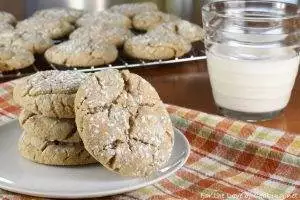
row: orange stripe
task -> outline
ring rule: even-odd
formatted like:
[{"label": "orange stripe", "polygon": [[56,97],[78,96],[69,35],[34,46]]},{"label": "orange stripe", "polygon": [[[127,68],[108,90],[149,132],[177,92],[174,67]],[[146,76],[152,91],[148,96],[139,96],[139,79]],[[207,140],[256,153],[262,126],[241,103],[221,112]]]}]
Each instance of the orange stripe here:
[{"label": "orange stripe", "polygon": [[256,126],[255,126],[251,124],[246,124],[246,126],[245,124],[241,130],[240,129],[240,133],[239,135],[243,137],[248,137],[256,130]]}]

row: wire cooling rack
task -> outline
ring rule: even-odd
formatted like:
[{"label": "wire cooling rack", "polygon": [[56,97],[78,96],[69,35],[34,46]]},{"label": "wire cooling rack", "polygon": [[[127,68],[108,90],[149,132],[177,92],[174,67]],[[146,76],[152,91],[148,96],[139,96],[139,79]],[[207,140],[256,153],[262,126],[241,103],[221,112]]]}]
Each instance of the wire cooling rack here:
[{"label": "wire cooling rack", "polygon": [[167,64],[171,67],[177,63],[187,62],[199,60],[204,60],[206,59],[203,42],[197,42],[193,44],[193,47],[190,52],[182,57],[177,58],[168,60],[161,60],[149,61],[129,58],[122,54],[120,54],[116,61],[110,64],[97,67],[82,68],[70,67],[66,67],[49,64],[42,55],[36,56],[36,60],[33,65],[24,69],[17,70],[6,72],[0,72],[0,82],[3,82],[30,75],[39,71],[49,70],[53,69],[60,70],[76,70],[84,72],[92,72],[99,71],[105,69],[128,69],[133,68],[156,67],[164,67],[161,65]]}]

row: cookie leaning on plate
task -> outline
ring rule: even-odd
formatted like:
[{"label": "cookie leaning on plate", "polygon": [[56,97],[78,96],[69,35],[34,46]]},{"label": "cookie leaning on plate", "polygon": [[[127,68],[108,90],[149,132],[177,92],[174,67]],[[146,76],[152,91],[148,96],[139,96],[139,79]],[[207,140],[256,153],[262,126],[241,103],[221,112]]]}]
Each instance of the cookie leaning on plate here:
[{"label": "cookie leaning on plate", "polygon": [[83,144],[81,143],[62,142],[45,140],[37,137],[33,137],[24,132],[19,140],[18,146],[20,154],[25,158],[38,163],[49,165],[82,165],[87,164],[96,163],[96,161],[84,148]]},{"label": "cookie leaning on plate", "polygon": [[84,39],[77,39],[71,40],[63,42],[48,49],[45,53],[45,57],[48,62],[53,64],[60,65],[67,67],[84,67],[99,66],[105,64],[111,63],[116,60],[118,53],[117,48],[113,45],[101,40],[93,40],[88,38]]},{"label": "cookie leaning on plate", "polygon": [[88,75],[77,71],[61,71],[53,70],[51,71],[42,71],[25,78],[18,83],[15,87],[13,93],[13,97],[15,102],[25,109],[33,113],[50,117],[61,118],[75,118],[74,109],[74,100],[76,92],[80,85]]},{"label": "cookie leaning on plate", "polygon": [[37,137],[41,139],[52,141],[69,142],[81,142],[74,119],[62,119],[46,117],[42,115],[38,115],[34,113],[30,112],[26,110],[22,110],[19,116],[19,119],[20,125],[24,130],[26,133],[32,137]]},{"label": "cookie leaning on plate", "polygon": [[32,53],[26,49],[20,47],[8,46],[0,46],[0,70],[1,72],[14,70],[21,69],[31,66],[34,62],[34,57]]},{"label": "cookie leaning on plate", "polygon": [[156,91],[149,83],[139,76],[128,71],[109,70],[105,70],[93,74],[81,85],[76,95],[75,101],[76,123],[78,130],[87,151],[97,160],[107,168],[116,172],[122,175],[131,176],[147,176],[153,174],[167,162],[171,154],[174,138],[172,125],[168,114]]}]

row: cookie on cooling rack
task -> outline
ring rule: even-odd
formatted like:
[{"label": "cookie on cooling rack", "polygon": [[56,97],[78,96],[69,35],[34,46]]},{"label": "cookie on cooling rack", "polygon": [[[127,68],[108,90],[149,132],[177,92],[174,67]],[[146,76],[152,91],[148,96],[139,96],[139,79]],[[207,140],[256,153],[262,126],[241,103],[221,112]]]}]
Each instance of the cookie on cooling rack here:
[{"label": "cookie on cooling rack", "polygon": [[192,23],[185,20],[175,20],[175,21],[164,23],[149,30],[149,32],[164,32],[167,30],[172,32],[186,39],[187,41],[192,42],[203,40],[205,35],[204,31],[199,25],[195,24]]},{"label": "cookie on cooling rack", "polygon": [[26,49],[22,48],[23,47],[5,46],[1,46],[0,44],[0,70],[1,72],[10,71],[14,70],[21,69],[31,66],[34,62],[34,57],[32,53]]},{"label": "cookie on cooling rack", "polygon": [[75,23],[78,18],[83,14],[83,11],[75,9],[69,8],[47,8],[49,9],[44,9],[36,11],[33,15],[35,17],[39,18],[43,18],[53,20],[58,20],[56,19],[63,20],[64,20],[71,23]]},{"label": "cookie on cooling rack", "polygon": [[0,22],[3,23],[7,23],[13,25],[17,22],[16,18],[10,13],[4,11],[0,11]]},{"label": "cookie on cooling rack", "polygon": [[103,165],[107,168],[125,176],[147,176],[153,174],[167,162],[171,154],[174,138],[172,125],[168,114],[163,104],[154,88],[145,80],[139,76],[128,71],[108,70],[103,71],[92,74],[80,87],[76,95],[75,104],[76,120],[77,128],[85,147],[90,154]]},{"label": "cookie on cooling rack", "polygon": [[132,20],[133,26],[135,29],[140,30],[146,31],[163,23],[168,22],[169,22],[180,19],[180,18],[174,15],[169,14],[158,11],[148,11],[150,12],[145,12],[135,15]]},{"label": "cookie on cooling rack", "polygon": [[26,49],[32,52],[33,53],[41,54],[43,53],[49,48],[53,45],[53,41],[49,38],[38,32],[34,31],[26,31],[22,32],[10,31],[12,32],[8,32],[0,33],[0,45],[13,46],[18,46]]},{"label": "cookie on cooling rack", "polygon": [[22,108],[27,110],[33,113],[49,117],[62,118],[75,118],[74,109],[74,100],[76,92],[80,85],[88,75],[77,71],[63,71],[51,70],[49,71],[42,71],[25,78],[20,81],[15,87],[13,93],[13,97],[16,103],[18,103]]},{"label": "cookie on cooling rack", "polygon": [[118,27],[103,25],[105,26],[97,25],[92,25],[88,27],[80,27],[70,34],[69,39],[85,39],[87,38],[98,41],[104,41],[111,44],[118,46],[118,47],[123,45],[126,40],[134,36],[134,35],[129,29],[122,27]]},{"label": "cookie on cooling rack", "polygon": [[64,142],[45,140],[37,137],[33,137],[28,134],[25,131],[20,138],[18,145],[19,151],[22,156],[27,159],[41,164],[52,165],[82,165],[87,164],[96,163],[96,161],[84,148],[82,142],[75,143],[69,142]]},{"label": "cookie on cooling rack", "polygon": [[112,6],[109,10],[113,12],[118,13],[125,15],[129,17],[132,17],[140,13],[142,13],[150,11],[158,11],[158,8],[156,4],[151,2],[143,2],[141,3],[131,3],[123,4]]},{"label": "cookie on cooling rack", "polygon": [[114,13],[107,11],[100,11],[102,12],[87,13],[85,14],[76,21],[76,25],[79,26],[88,26],[92,25],[107,26],[115,26],[119,27],[128,28],[128,29],[132,27],[131,22],[131,20],[127,17],[123,15],[118,13]]},{"label": "cookie on cooling rack", "polygon": [[87,39],[82,39],[78,39],[70,40],[59,44],[52,47],[45,52],[45,57],[48,62],[57,65],[68,67],[85,67],[98,66],[111,63],[115,61],[118,55],[118,51],[115,46],[104,41]]},{"label": "cookie on cooling rack", "polygon": [[74,119],[62,119],[47,117],[33,113],[24,109],[20,113],[19,119],[20,125],[28,135],[42,139],[51,141],[68,142],[81,142]]},{"label": "cookie on cooling rack", "polygon": [[126,41],[124,45],[124,50],[127,55],[134,58],[149,60],[171,59],[172,58],[180,57],[187,53],[191,50],[192,46],[190,43],[183,38],[170,31],[166,30],[165,31],[153,32],[142,35],[136,36]]},{"label": "cookie on cooling rack", "polygon": [[68,22],[64,20],[54,19],[40,18],[36,17],[33,17],[26,19],[17,23],[16,28],[17,32],[22,32],[26,31],[27,32],[34,31],[39,32],[46,36],[47,36],[52,39],[57,39],[62,38],[69,35],[74,29],[74,26],[72,25]]}]

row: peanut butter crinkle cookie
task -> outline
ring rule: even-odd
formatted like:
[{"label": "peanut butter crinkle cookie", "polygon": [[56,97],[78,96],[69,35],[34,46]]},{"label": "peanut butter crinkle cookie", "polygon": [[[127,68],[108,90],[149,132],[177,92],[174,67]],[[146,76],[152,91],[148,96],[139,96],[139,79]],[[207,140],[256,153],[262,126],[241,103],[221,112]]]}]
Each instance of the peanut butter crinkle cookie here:
[{"label": "peanut butter crinkle cookie", "polygon": [[180,19],[179,17],[169,14],[164,13],[159,11],[148,11],[150,12],[146,12],[135,15],[132,20],[133,26],[135,29],[140,30],[148,30],[161,24],[167,22],[169,22]]},{"label": "peanut butter crinkle cookie", "polygon": [[60,20],[64,20],[71,23],[75,23],[78,18],[83,14],[83,11],[75,9],[69,8],[48,8],[50,9],[45,9],[37,11],[32,15],[35,17],[49,19],[54,20],[58,19]]},{"label": "peanut butter crinkle cookie", "polygon": [[132,17],[136,15],[137,14],[146,12],[151,11],[158,11],[158,8],[156,4],[151,2],[144,2],[142,3],[131,3],[123,4],[112,6],[109,10],[116,13],[120,13],[129,17]]},{"label": "peanut butter crinkle cookie", "polygon": [[0,44],[0,70],[1,72],[15,70],[24,68],[28,67],[34,63],[34,58],[33,54],[29,51],[25,49],[20,47],[6,46],[1,46]]},{"label": "peanut butter crinkle cookie", "polygon": [[17,31],[21,32],[26,31],[28,32],[33,31],[39,32],[51,38],[52,39],[56,39],[64,37],[68,35],[74,30],[74,26],[72,25],[68,22],[64,20],[54,19],[50,19],[34,17],[32,17],[19,22],[16,26]]},{"label": "peanut butter crinkle cookie", "polygon": [[46,117],[45,116],[36,114],[26,110],[22,110],[19,117],[20,126],[23,128],[26,133],[27,134],[33,137],[37,137],[41,139],[47,140],[54,141],[54,140],[62,142],[81,142],[74,119],[60,119],[56,118]]},{"label": "peanut butter crinkle cookie", "polygon": [[172,32],[186,39],[187,41],[192,42],[203,40],[205,35],[204,31],[201,27],[196,24],[191,23],[185,20],[175,20],[175,21],[164,23],[149,30],[149,32],[164,32],[167,30]]},{"label": "peanut butter crinkle cookie", "polygon": [[18,148],[21,155],[25,158],[37,163],[49,165],[81,165],[95,163],[96,161],[84,148],[83,144],[81,142],[79,143],[64,142],[45,140],[37,137],[33,137],[24,132],[19,140]]},{"label": "peanut butter crinkle cookie", "polygon": [[80,18],[76,21],[76,25],[79,26],[87,26],[94,25],[105,26],[103,25],[110,26],[114,26],[127,28],[131,28],[131,20],[127,17],[123,15],[118,13],[114,13],[107,11],[103,11],[101,12],[87,13],[85,14]]},{"label": "peanut butter crinkle cookie", "polygon": [[14,89],[13,95],[14,99],[20,106],[29,111],[33,113],[50,117],[61,118],[75,118],[74,109],[74,100],[77,90],[82,82],[83,82],[87,75],[83,73],[76,71],[61,71],[53,70],[51,71],[47,71],[39,72],[28,77],[24,79],[17,84]]},{"label": "peanut butter crinkle cookie", "polygon": [[9,32],[13,32],[14,30],[14,28],[11,24],[0,22],[0,34],[3,33]]},{"label": "peanut butter crinkle cookie", "polygon": [[179,36],[171,31],[167,30],[162,31],[158,31],[136,36],[126,41],[124,45],[124,52],[131,57],[141,59],[149,60],[168,59],[182,56],[190,51],[192,46],[191,46],[190,42],[186,41],[183,37]]},{"label": "peanut butter crinkle cookie", "polygon": [[129,29],[121,27],[106,26],[96,25],[91,25],[93,26],[85,27],[81,27],[77,29],[73,32],[71,34],[69,37],[71,39],[78,39],[82,38],[83,39],[88,38],[94,40],[104,41],[111,44],[118,46],[122,46],[126,40],[134,36],[132,32]]},{"label": "peanut butter crinkle cookie", "polygon": [[49,38],[38,32],[34,31],[29,31],[31,32],[26,31],[22,32],[18,32],[14,31],[15,32],[8,32],[0,33],[0,45],[4,45],[17,46],[22,47],[34,53],[42,54],[43,53],[49,48],[53,45],[53,41]]},{"label": "peanut butter crinkle cookie", "polygon": [[17,21],[15,17],[10,13],[4,11],[0,11],[0,22],[5,23],[11,24],[14,25]]},{"label": "peanut butter crinkle cookie", "polygon": [[88,38],[86,39],[82,39],[70,40],[59,44],[52,47],[45,52],[45,57],[49,63],[51,63],[68,67],[82,67],[99,66],[105,64],[111,63],[117,59],[118,53],[117,48],[113,45],[101,40],[93,40]]},{"label": "peanut butter crinkle cookie", "polygon": [[148,176],[152,174],[164,165],[168,160],[171,154],[174,138],[172,125],[167,112],[163,104],[154,88],[149,83],[139,76],[128,71],[106,70],[94,74],[87,79],[80,87],[76,95],[75,102],[76,122],[78,130],[87,151],[97,160],[107,168],[116,172],[122,175],[131,176]]}]

